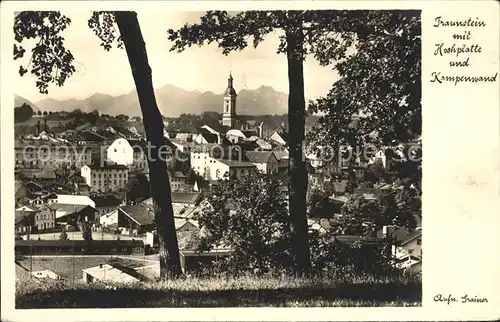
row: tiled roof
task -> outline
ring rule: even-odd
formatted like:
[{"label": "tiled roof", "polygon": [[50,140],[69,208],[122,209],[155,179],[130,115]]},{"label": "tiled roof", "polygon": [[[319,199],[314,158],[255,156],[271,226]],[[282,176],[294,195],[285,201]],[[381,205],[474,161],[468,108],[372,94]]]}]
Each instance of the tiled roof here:
[{"label": "tiled roof", "polygon": [[63,204],[84,205],[89,205],[93,207],[95,207],[95,203],[92,199],[87,196],[83,195],[72,195],[58,194],[54,194],[57,199],[57,202]]},{"label": "tiled roof", "polygon": [[230,167],[235,168],[255,168],[255,166],[254,164],[250,162],[238,161],[234,160],[218,159],[218,161],[227,165]]},{"label": "tiled roof", "polygon": [[253,136],[258,136],[258,134],[256,130],[242,130],[241,132],[248,138],[252,137]]},{"label": "tiled roof", "polygon": [[53,210],[61,212],[61,211],[65,213],[63,214],[58,214],[60,215],[56,218],[60,218],[66,216],[70,214],[77,213],[88,207],[92,209],[94,209],[93,207],[86,205],[65,204],[59,203],[55,203],[50,205],[49,204],[49,208]]},{"label": "tiled roof", "polygon": [[29,206],[25,205],[24,205],[20,207],[15,211],[19,211],[32,212],[36,212],[39,210],[34,207]]},{"label": "tiled roof", "polygon": [[124,170],[128,169],[128,167],[124,165],[112,164],[107,163],[109,164],[104,164],[101,166],[100,164],[96,164],[90,165],[88,166],[93,170]]},{"label": "tiled roof", "polygon": [[[400,243],[408,239],[411,234],[406,228],[395,227],[395,230],[388,233],[394,238],[395,238],[397,243]],[[376,232],[376,237],[381,238],[383,238],[383,227]]]},{"label": "tiled roof", "polygon": [[243,132],[237,129],[232,129],[228,131],[227,131],[226,135],[230,135],[243,138],[247,137]]},{"label": "tiled roof", "polygon": [[54,171],[55,170],[43,170],[41,171],[21,171],[20,176],[28,179],[35,179],[50,180],[54,180],[56,179],[56,175]]},{"label": "tiled roof", "polygon": [[119,207],[119,211],[120,210],[135,221],[141,225],[148,225],[153,224],[154,216],[154,214],[147,205],[133,205],[129,206],[125,206]]},{"label": "tiled roof", "polygon": [[422,235],[422,231],[420,230],[415,230],[407,236],[406,237],[401,243],[401,245],[407,244],[409,242]]},{"label": "tiled roof", "polygon": [[200,192],[172,192],[172,202],[175,203],[183,203],[196,204],[201,199],[202,195]]},{"label": "tiled roof", "polygon": [[218,143],[218,135],[211,133],[208,130],[204,129],[200,129],[200,131],[199,135],[200,135],[205,139],[207,143]]},{"label": "tiled roof", "polygon": [[82,271],[98,280],[103,281],[108,281],[122,283],[134,283],[140,281],[136,278],[108,264],[103,264],[105,265],[84,269]]},{"label": "tiled roof", "polygon": [[35,214],[33,213],[35,212],[25,211],[15,211],[15,222],[16,224],[23,221],[25,217],[27,217]]},{"label": "tiled roof", "polygon": [[102,142],[102,141],[106,140],[106,137],[104,136],[89,130],[85,130],[78,133],[79,137],[80,136],[86,141]]},{"label": "tiled roof", "polygon": [[116,206],[120,205],[121,201],[116,196],[109,194],[111,195],[95,195],[90,197],[95,203],[96,208],[97,207],[110,206]]},{"label": "tiled roof", "polygon": [[[201,192],[173,192],[171,193],[172,199],[172,203],[185,204],[197,204],[200,200],[202,196]],[[151,206],[153,205],[153,201],[152,198],[148,198],[141,203]]]},{"label": "tiled roof", "polygon": [[269,151],[247,151],[246,150],[245,155],[249,162],[256,163],[267,163],[269,159],[273,156],[273,152]]},{"label": "tiled roof", "polygon": [[280,161],[283,159],[288,159],[289,155],[289,153],[285,151],[273,151],[277,159]]}]

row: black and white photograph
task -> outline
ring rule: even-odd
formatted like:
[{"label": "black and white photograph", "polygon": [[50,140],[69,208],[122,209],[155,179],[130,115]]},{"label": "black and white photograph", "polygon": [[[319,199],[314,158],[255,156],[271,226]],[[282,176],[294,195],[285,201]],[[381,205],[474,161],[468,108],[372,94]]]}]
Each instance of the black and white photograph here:
[{"label": "black and white photograph", "polygon": [[[423,307],[423,192],[422,105],[422,83],[430,78],[422,73],[422,9],[409,9],[297,9],[221,10],[186,10],[72,9],[53,5],[44,10],[17,10],[11,13],[11,45],[13,105],[2,108],[13,110],[13,151],[1,150],[13,156],[13,169],[2,164],[2,173],[14,178],[10,186],[1,185],[15,196],[13,208],[2,208],[2,217],[10,216],[14,225],[2,226],[2,234],[9,229],[15,270],[15,309],[232,308]],[[434,295],[434,302],[454,301],[445,291]],[[470,292],[469,302],[488,301]],[[452,226],[440,228],[443,239]]]}]

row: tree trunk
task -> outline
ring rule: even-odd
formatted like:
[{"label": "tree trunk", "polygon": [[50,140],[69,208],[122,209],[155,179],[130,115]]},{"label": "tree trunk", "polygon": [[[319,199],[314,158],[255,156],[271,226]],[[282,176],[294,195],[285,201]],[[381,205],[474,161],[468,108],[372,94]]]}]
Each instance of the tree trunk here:
[{"label": "tree trunk", "polygon": [[306,213],[306,195],[308,182],[306,165],[303,156],[303,144],[305,128],[305,103],[304,90],[303,57],[302,51],[303,45],[303,32],[301,28],[289,28],[286,33],[289,88],[288,108],[289,136],[289,167],[288,171],[289,181],[289,209],[291,220],[292,242],[292,249],[294,256],[294,262],[297,273],[304,273],[308,271],[310,267],[310,254],[308,236],[308,229]]},{"label": "tree trunk", "polygon": [[164,131],[162,116],[157,105],[153,87],[151,69],[149,65],[145,46],[136,12],[115,12],[118,27],[129,59],[143,117],[143,123],[148,143],[149,151],[144,151],[148,156],[148,164],[150,175],[151,195],[153,200],[155,212],[155,221],[159,244],[160,274],[161,278],[172,277],[178,277],[181,273],[180,257],[174,221],[170,186],[165,155],[160,154],[161,149],[165,144]]}]

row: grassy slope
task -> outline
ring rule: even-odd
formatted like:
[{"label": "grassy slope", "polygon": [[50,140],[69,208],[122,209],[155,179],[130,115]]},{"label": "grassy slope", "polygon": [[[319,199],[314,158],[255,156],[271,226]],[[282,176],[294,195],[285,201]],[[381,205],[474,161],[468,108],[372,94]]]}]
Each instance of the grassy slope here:
[{"label": "grassy slope", "polygon": [[389,281],[359,280],[348,282],[336,282],[331,280],[286,278],[286,279],[249,277],[236,279],[191,279],[175,281],[142,283],[128,286],[120,285],[85,284],[69,282],[50,282],[43,285],[18,281],[16,289],[16,309],[37,308],[62,308],[66,307],[89,308],[159,307],[261,307],[265,306],[284,307],[379,306],[421,306],[421,283],[417,281]]}]

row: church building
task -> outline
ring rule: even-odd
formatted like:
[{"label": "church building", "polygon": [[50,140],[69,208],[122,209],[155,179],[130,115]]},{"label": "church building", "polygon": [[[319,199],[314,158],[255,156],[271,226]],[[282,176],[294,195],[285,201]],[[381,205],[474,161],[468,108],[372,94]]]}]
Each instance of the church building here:
[{"label": "church building", "polygon": [[225,127],[234,128],[236,121],[236,101],[237,95],[235,90],[233,86],[233,78],[230,72],[228,80],[228,85],[224,95],[223,105],[222,124]]}]

